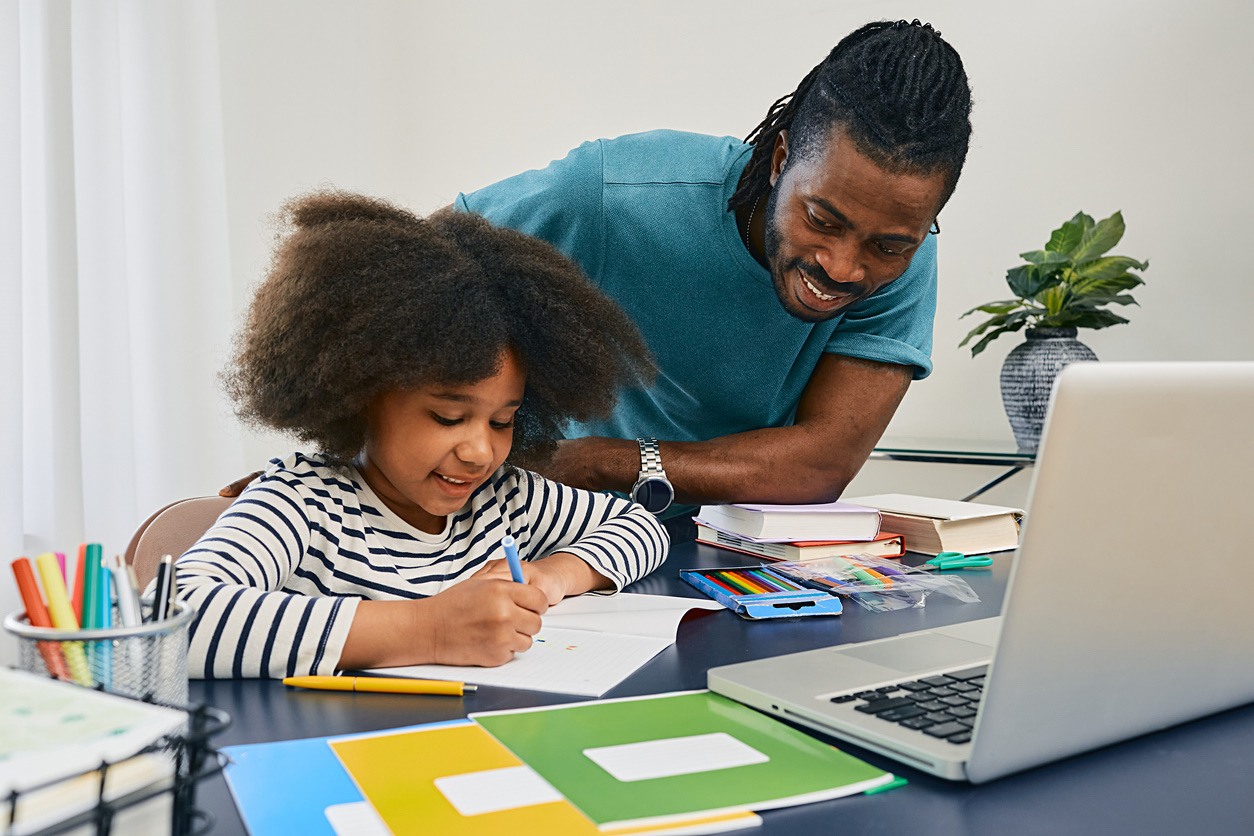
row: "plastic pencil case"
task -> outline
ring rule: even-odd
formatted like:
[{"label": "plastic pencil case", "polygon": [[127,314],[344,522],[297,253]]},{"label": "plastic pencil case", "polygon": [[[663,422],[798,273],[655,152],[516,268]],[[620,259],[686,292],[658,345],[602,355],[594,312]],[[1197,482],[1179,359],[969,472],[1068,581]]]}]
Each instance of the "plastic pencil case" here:
[{"label": "plastic pencil case", "polygon": [[703,570],[681,570],[680,575],[683,580],[743,618],[754,620],[820,615],[839,615],[842,611],[842,604],[839,598],[826,592],[807,589],[787,589],[776,592],[734,594],[707,576],[718,572],[742,569],[759,569],[759,567],[729,567],[725,569]]}]

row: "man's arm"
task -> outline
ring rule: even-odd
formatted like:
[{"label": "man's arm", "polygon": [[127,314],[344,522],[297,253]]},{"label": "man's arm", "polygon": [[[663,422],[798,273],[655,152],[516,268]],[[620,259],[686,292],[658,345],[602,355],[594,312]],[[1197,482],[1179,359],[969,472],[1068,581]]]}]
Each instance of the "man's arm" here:
[{"label": "man's arm", "polygon": [[[912,367],[876,362],[835,354],[823,354],[799,401],[795,425],[760,429],[698,442],[660,442],[663,466],[676,491],[676,501],[691,504],[738,502],[762,502],[786,504],[823,502],[836,499],[861,468],[895,412],[912,379]],[[633,440],[589,437],[564,441],[542,474],[561,482],[586,489],[628,491],[636,480],[640,466],[639,445]]]}]

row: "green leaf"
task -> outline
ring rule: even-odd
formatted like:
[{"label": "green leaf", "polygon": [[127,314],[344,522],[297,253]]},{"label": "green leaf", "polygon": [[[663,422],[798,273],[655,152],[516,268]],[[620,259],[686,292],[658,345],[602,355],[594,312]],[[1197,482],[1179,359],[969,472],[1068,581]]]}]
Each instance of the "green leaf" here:
[{"label": "green leaf", "polygon": [[1044,307],[1048,315],[1055,315],[1062,311],[1066,306],[1071,294],[1068,288],[1060,283],[1045,290],[1037,295],[1036,301]]},{"label": "green leaf", "polygon": [[974,346],[971,349],[973,357],[982,352],[992,340],[1004,333],[1014,332],[1020,330],[1025,323],[1021,321],[1015,324],[1002,327],[989,333]]},{"label": "green leaf", "polygon": [[1092,227],[1094,223],[1092,218],[1080,212],[1053,232],[1045,248],[1048,251],[1069,255],[1078,247],[1083,237],[1085,230]]},{"label": "green leaf", "polygon": [[957,347],[963,347],[972,339],[983,333],[992,327],[1004,325],[1007,317],[1005,315],[992,317],[974,328],[963,338]]},{"label": "green leaf", "polygon": [[992,314],[1005,314],[1025,304],[1021,299],[1016,299],[987,303],[973,308],[961,314],[959,318],[963,318],[977,311]]},{"label": "green leaf", "polygon": [[1047,270],[1054,265],[1066,264],[1070,262],[1069,256],[1063,253],[1053,252],[1046,250],[1037,250],[1019,254],[1021,258],[1030,263]]},{"label": "green leaf", "polygon": [[1006,280],[1012,292],[1022,299],[1032,299],[1038,296],[1043,290],[1059,283],[1059,279],[1053,276],[1042,274],[1040,268],[1032,264],[1026,264],[1011,268],[1007,271]]},{"label": "green leaf", "polygon": [[1134,298],[1129,294],[1107,294],[1101,295],[1085,296],[1073,302],[1071,308],[1082,310],[1093,310],[1108,304],[1118,304],[1122,305],[1137,304]]},{"label": "green leaf", "polygon": [[1074,261],[1078,265],[1082,265],[1101,256],[1115,246],[1123,236],[1125,227],[1121,212],[1117,211],[1109,217],[1098,222],[1090,229],[1086,231],[1078,247],[1073,254]]},{"label": "green leaf", "polygon": [[1107,256],[1092,260],[1076,268],[1077,275],[1084,279],[1105,279],[1120,276],[1134,269],[1139,270],[1144,270],[1148,268],[1148,262],[1140,262],[1135,259],[1123,256]]},{"label": "green leaf", "polygon": [[1072,293],[1078,297],[1086,297],[1106,295],[1111,295],[1130,290],[1142,284],[1143,280],[1133,274],[1125,274],[1121,276],[1097,280],[1084,280],[1071,285]]},{"label": "green leaf", "polygon": [[1111,311],[1102,309],[1080,312],[1075,322],[1075,327],[1083,328],[1098,329],[1129,322],[1129,320]]}]

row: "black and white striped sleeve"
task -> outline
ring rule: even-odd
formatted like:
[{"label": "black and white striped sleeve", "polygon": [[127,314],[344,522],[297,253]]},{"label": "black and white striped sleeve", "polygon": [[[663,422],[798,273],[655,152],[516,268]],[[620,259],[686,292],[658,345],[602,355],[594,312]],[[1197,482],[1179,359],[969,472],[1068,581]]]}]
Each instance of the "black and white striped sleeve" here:
[{"label": "black and white striped sleeve", "polygon": [[526,471],[519,471],[519,488],[528,523],[529,535],[524,556],[534,559],[559,551],[576,555],[613,582],[616,591],[652,572],[664,561],[669,547],[669,535],[653,515],[634,502],[608,494],[573,488]]},{"label": "black and white striped sleeve", "polygon": [[189,673],[194,678],[274,677],[334,673],[358,603],[354,597],[311,596],[281,591],[290,576],[301,572],[300,563],[310,542],[310,525],[299,488],[281,479],[264,477],[253,483],[196,544],[177,561],[179,597],[197,611],[190,630]]}]

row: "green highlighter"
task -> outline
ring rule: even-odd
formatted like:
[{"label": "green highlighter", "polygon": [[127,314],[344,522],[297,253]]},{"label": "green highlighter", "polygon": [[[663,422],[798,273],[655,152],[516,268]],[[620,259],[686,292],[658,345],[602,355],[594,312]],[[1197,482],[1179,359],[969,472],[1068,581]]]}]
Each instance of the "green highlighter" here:
[{"label": "green highlighter", "polygon": [[940,571],[987,567],[993,565],[993,559],[988,556],[968,556],[960,552],[948,551],[940,553],[934,558],[925,562],[924,567]]}]

